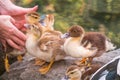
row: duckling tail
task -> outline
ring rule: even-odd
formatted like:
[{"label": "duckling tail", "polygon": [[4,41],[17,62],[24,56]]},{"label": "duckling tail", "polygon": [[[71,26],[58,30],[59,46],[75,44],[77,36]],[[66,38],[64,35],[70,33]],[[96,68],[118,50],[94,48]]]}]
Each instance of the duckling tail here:
[{"label": "duckling tail", "polygon": [[107,39],[105,44],[106,46],[106,51],[114,50],[116,47],[110,40],[111,39]]}]

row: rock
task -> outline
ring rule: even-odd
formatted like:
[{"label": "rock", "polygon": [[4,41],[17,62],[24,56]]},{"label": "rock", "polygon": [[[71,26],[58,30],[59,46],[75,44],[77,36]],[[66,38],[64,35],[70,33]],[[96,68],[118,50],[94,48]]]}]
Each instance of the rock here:
[{"label": "rock", "polygon": [[1,79],[10,80],[58,80],[65,75],[64,74],[64,73],[67,67],[68,66],[69,66],[72,61],[70,60],[69,62],[64,60],[63,61],[59,61],[54,63],[54,64],[50,70],[46,75],[41,75],[38,71],[38,70],[40,67],[41,66],[36,66],[34,65],[34,61],[29,61],[17,62],[13,63],[10,67],[10,71],[9,73],[5,72],[1,77]]},{"label": "rock", "polygon": [[[42,75],[38,72],[38,68],[39,70],[40,66],[35,66],[34,64],[34,60],[30,61],[24,60],[21,62],[17,62],[13,63],[10,67],[10,71],[9,73],[5,72],[0,78],[0,80],[61,80],[61,79],[64,75],[67,68],[69,66],[73,63],[74,59],[68,58],[67,58],[64,60],[55,62],[50,70],[47,74],[43,75]],[[100,57],[94,59],[94,61],[105,63],[109,62],[111,60],[115,57],[119,55],[120,55],[120,49],[118,49],[113,51],[112,51],[104,54]]]},{"label": "rock", "polygon": [[107,53],[105,53],[101,56],[94,59],[96,61],[98,61],[106,63],[113,59],[115,57],[120,56],[120,49],[116,49],[118,50],[111,51]]}]

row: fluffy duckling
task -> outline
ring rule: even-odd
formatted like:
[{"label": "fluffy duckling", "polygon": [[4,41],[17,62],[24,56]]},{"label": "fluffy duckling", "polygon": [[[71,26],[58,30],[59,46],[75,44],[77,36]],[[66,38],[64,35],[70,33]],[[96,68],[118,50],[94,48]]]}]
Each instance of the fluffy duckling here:
[{"label": "fluffy duckling", "polygon": [[61,79],[64,80],[89,80],[92,74],[99,69],[102,65],[98,63],[94,64],[93,64],[89,67],[88,67],[84,65],[79,66],[75,65],[73,65],[69,67],[68,68],[65,74],[65,77]]},{"label": "fluffy duckling", "polygon": [[115,58],[109,62],[99,69],[94,73],[90,80],[120,80],[120,56],[119,56]]},{"label": "fluffy duckling", "polygon": [[10,70],[10,66],[8,57],[9,58],[13,58],[17,57],[17,59],[20,63],[22,61],[23,57],[22,56],[26,53],[25,49],[24,51],[19,51],[15,49],[13,50],[12,48],[12,51],[4,53],[6,54],[4,60],[5,68],[8,73]]},{"label": "fluffy duckling", "polygon": [[[43,61],[39,61],[41,62],[39,63],[43,62],[42,63],[46,62],[50,62],[49,65],[45,66],[44,66],[40,69],[39,70],[41,74],[46,74],[49,70],[54,62],[55,61],[57,61],[63,59],[65,56],[65,54],[62,48],[61,47],[64,43],[64,42],[63,38],[62,40],[60,36],[62,35],[61,32],[54,30],[50,28],[48,28],[49,26],[51,27],[52,25],[50,24],[54,22],[47,21],[45,24],[48,24],[47,27],[44,26],[45,27],[41,26],[33,25],[29,26],[29,28],[27,32],[26,48],[29,54]],[[47,18],[49,17],[45,17]],[[50,19],[46,19],[48,20]]]},{"label": "fluffy duckling", "polygon": [[4,59],[4,64],[6,72],[9,72],[10,70],[9,58],[10,60],[11,58],[14,59],[13,62],[16,61],[16,57],[17,59],[20,63],[23,59],[23,57],[22,57],[26,52],[26,50],[24,49],[21,51],[20,51],[16,49],[14,49],[5,42],[3,45],[3,48],[4,52],[3,50],[4,56],[3,55]]},{"label": "fluffy duckling", "polygon": [[[25,17],[27,24],[24,25],[27,27],[30,25],[39,25],[40,16],[39,18],[40,15],[36,12],[32,12],[30,13],[25,15]],[[3,44],[5,48],[5,52],[6,50],[7,52],[7,56],[6,54],[5,63],[7,63],[8,62],[7,57],[8,56],[12,56],[10,55],[15,56],[19,56],[17,57],[18,61],[21,61],[22,60],[22,56],[21,55],[25,54],[26,50],[24,49],[23,51],[19,51],[15,49],[12,49],[12,48],[8,46],[9,50],[7,51],[6,48],[7,50],[7,46],[4,44]],[[9,65],[8,63],[7,65]],[[28,24],[29,24],[29,25],[28,26]]]},{"label": "fluffy duckling", "polygon": [[[53,26],[54,24],[54,15],[52,14],[46,14],[48,15],[43,15],[43,17],[44,18],[40,19],[40,23],[45,27],[47,27],[47,29],[54,30]],[[41,15],[41,17],[42,17],[42,16]],[[49,22],[48,23],[48,21],[49,21]],[[49,25],[49,26],[48,27],[48,25]]]},{"label": "fluffy duckling", "polygon": [[25,15],[26,23],[30,25],[33,25],[34,23],[34,25],[39,23],[40,17],[40,15],[36,12],[33,12],[29,13]]},{"label": "fluffy duckling", "polygon": [[[18,61],[21,61],[22,60],[22,56],[20,56],[25,54],[26,50],[23,50],[23,51],[18,51],[18,50],[14,49],[7,45],[6,42],[2,41],[2,43],[4,47],[4,51],[6,55],[5,55],[5,59],[4,58],[5,68],[7,72],[9,72],[9,66],[11,65],[9,63],[8,57],[12,57],[13,55],[15,57],[17,56]],[[35,12],[32,12],[32,14],[30,13],[25,16],[26,20],[28,24],[25,24],[27,28],[29,25],[33,25],[34,24],[34,25],[38,25],[40,19],[40,17],[39,17],[40,15],[38,13]],[[28,25],[28,24],[30,24]],[[7,52],[6,51],[7,51]]]},{"label": "fluffy duckling", "polygon": [[77,66],[73,65],[75,66],[70,66],[67,70],[65,74],[65,77],[61,79],[64,80],[81,80],[82,75],[85,71],[85,67],[81,67],[81,68]]},{"label": "fluffy duckling", "polygon": [[[86,61],[87,59],[85,58],[88,58],[90,62],[91,63],[94,57],[96,57],[100,56],[106,51],[111,50],[115,48],[111,42],[107,39],[107,37],[102,34],[98,32],[89,32],[85,33],[84,29],[80,26],[79,25],[75,25],[73,26],[69,29],[68,33],[65,34],[65,36],[63,35],[64,38],[66,36],[67,39],[66,40],[64,44],[64,50],[66,53],[66,54],[76,58],[83,58],[82,62],[81,60],[80,63],[80,64]],[[90,42],[91,46],[87,48],[86,45],[88,45]],[[92,48],[92,50],[90,49],[88,48]],[[81,45],[84,44],[84,46]],[[67,34],[67,37],[66,35]],[[96,48],[98,49],[95,49]]]}]

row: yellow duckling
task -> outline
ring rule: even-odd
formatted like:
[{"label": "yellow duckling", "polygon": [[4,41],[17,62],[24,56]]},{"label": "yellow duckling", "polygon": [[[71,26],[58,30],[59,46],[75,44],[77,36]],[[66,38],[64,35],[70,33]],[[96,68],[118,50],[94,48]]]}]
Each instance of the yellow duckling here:
[{"label": "yellow duckling", "polygon": [[36,12],[32,12],[30,13],[29,13],[25,15],[26,23],[30,25],[34,24],[34,25],[39,23],[40,17],[40,15]]},{"label": "yellow duckling", "polygon": [[[47,17],[43,20],[44,26],[45,27],[47,27],[47,29],[54,30],[54,26],[53,28],[54,22],[54,15],[53,14],[49,14],[44,17]],[[49,25],[49,26],[48,27],[48,25]]]},{"label": "yellow duckling", "polygon": [[[21,61],[22,60],[22,56],[21,55],[25,54],[26,50],[23,50],[23,51],[18,51],[19,50],[13,49],[11,47],[8,46],[9,49],[8,52],[6,52],[7,50],[6,49],[7,49],[7,46],[6,46],[7,44],[5,42],[3,42],[3,45],[5,49],[5,54],[7,55],[5,56],[4,63],[5,63],[5,68],[7,72],[9,72],[9,66],[10,66],[8,58],[9,56],[17,56],[18,61]],[[39,25],[40,15],[37,13],[35,12],[30,13],[25,16],[26,20],[28,24],[25,24],[28,27],[29,25],[33,25],[34,24],[34,25]],[[28,25],[28,24],[30,24]]]},{"label": "yellow duckling", "polygon": [[[51,21],[47,21],[47,23],[45,23],[50,25],[47,25],[48,27],[43,26],[41,26],[33,25],[29,26],[29,28],[27,32],[26,48],[29,54],[39,59],[40,59],[40,65],[41,63],[43,64],[45,62],[50,62],[49,65],[45,66],[44,66],[40,69],[39,70],[41,74],[46,74],[49,70],[54,62],[55,61],[57,61],[63,59],[65,56],[65,54],[62,48],[60,47],[64,44],[64,40],[59,37],[63,34],[61,32],[54,30],[50,28],[48,28],[49,26],[53,26],[48,23],[51,23]],[[45,17],[47,18],[49,17]],[[46,19],[48,20],[50,19]]]},{"label": "yellow duckling", "polygon": [[[82,61],[81,60],[79,64],[81,64],[81,61],[82,63],[85,62],[87,59],[88,57],[90,62],[91,63],[94,57],[97,57],[101,55],[106,51],[110,50],[115,49],[115,48],[111,42],[110,42],[106,36],[101,34],[102,33],[96,32],[89,32],[85,33],[84,29],[80,26],[79,25],[75,25],[73,26],[69,29],[68,34],[67,36],[71,36],[69,37],[68,37],[64,44],[64,50],[66,53],[66,54],[76,58],[83,58],[83,59]],[[86,44],[87,46],[90,42],[91,46],[88,48],[86,48]],[[84,46],[81,45],[84,44]],[[89,49],[90,48],[92,49]]]}]

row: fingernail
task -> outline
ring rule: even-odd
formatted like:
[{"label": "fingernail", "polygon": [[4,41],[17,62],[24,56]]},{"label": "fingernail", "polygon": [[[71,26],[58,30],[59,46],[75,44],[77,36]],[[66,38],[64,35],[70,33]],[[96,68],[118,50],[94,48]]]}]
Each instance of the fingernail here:
[{"label": "fingernail", "polygon": [[34,6],[37,7],[38,7],[38,5]]},{"label": "fingernail", "polygon": [[32,8],[35,12],[38,8],[38,5],[37,5]]},{"label": "fingernail", "polygon": [[21,52],[25,52],[26,51],[25,48],[21,48],[20,50]]}]

